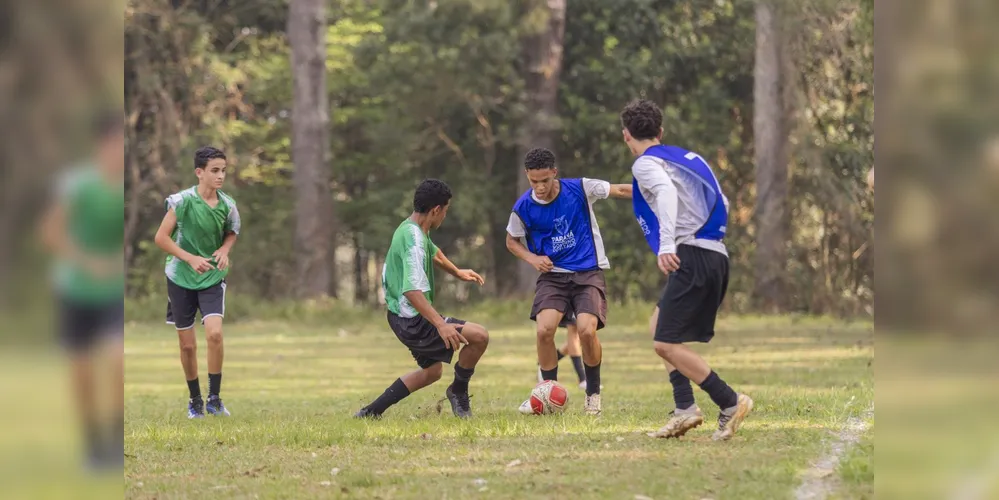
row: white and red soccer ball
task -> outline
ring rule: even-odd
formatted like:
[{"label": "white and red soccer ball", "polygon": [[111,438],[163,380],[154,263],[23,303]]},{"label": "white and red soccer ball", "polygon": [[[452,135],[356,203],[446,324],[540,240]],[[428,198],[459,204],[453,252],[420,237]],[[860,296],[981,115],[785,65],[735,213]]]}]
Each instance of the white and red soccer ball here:
[{"label": "white and red soccer ball", "polygon": [[549,380],[539,383],[532,391],[529,401],[532,412],[536,415],[551,414],[561,413],[564,409],[568,401],[568,391],[564,386],[553,380]]}]

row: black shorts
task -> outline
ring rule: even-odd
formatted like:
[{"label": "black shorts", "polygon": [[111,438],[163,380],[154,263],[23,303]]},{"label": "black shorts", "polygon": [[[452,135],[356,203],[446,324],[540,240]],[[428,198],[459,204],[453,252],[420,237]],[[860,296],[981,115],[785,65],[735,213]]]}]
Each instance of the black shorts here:
[{"label": "black shorts", "polygon": [[714,336],[714,329],[717,312],[725,296],[729,278],[729,261],[727,256],[721,253],[689,245],[680,244],[676,253],[681,262],[679,270],[671,273],[658,305],[660,310],[654,341],[675,344],[691,342],[709,342]]},{"label": "black shorts", "polygon": [[[409,350],[421,369],[425,369],[438,362],[451,363],[455,351],[446,346],[436,327],[421,315],[411,318],[404,318],[389,311],[386,316],[390,327],[397,337]],[[456,329],[460,332],[466,321],[454,318],[445,317],[445,321],[450,324],[456,325]]]},{"label": "black shorts", "polygon": [[191,290],[180,286],[167,279],[168,302],[165,323],[175,325],[177,330],[186,330],[195,326],[196,312],[200,310],[203,324],[205,318],[212,316],[224,317],[226,284],[225,280],[208,288],[201,290]]},{"label": "black shorts", "polygon": [[124,332],[124,306],[122,301],[108,304],[92,305],[60,297],[58,301],[59,309],[59,335],[60,341],[64,348],[71,352],[80,352],[88,350],[100,341],[116,337],[121,338]]}]

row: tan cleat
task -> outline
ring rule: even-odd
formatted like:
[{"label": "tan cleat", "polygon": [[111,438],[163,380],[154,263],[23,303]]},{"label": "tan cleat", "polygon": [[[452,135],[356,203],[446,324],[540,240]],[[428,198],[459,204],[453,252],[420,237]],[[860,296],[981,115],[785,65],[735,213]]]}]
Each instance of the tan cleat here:
[{"label": "tan cleat", "polygon": [[752,410],[754,402],[750,397],[744,394],[739,394],[736,406],[723,410],[719,416],[719,429],[713,434],[712,439],[716,441],[722,441],[729,440],[736,432],[743,421]]},{"label": "tan cleat", "polygon": [[670,412],[670,417],[666,425],[661,428],[657,431],[648,433],[649,437],[660,438],[679,438],[691,430],[699,426],[703,423],[703,415],[698,406],[694,405],[684,410],[676,409]]},{"label": "tan cleat", "polygon": [[601,414],[601,397],[599,393],[598,394],[588,395],[586,396],[584,404],[584,411],[587,415],[598,416]]}]

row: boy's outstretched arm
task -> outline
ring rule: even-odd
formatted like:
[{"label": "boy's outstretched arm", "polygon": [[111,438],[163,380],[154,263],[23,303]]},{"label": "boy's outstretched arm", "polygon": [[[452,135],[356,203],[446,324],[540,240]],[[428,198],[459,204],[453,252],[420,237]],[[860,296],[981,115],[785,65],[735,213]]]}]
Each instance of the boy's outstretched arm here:
[{"label": "boy's outstretched arm", "polygon": [[633,195],[632,192],[634,187],[630,184],[611,184],[609,196],[613,198],[627,199],[631,199]]},{"label": "boy's outstretched arm", "polygon": [[438,249],[433,258],[435,265],[449,274],[464,281],[476,282],[480,285],[484,285],[484,279],[477,273],[473,270],[469,269],[460,269],[451,261],[446,257],[442,251]]},{"label": "boy's outstretched arm", "polygon": [[194,255],[182,249],[170,236],[176,227],[177,219],[175,211],[171,208],[169,209],[155,235],[154,241],[157,246],[164,251],[185,262],[190,265],[199,275],[213,268],[212,264],[209,260],[199,256]]}]

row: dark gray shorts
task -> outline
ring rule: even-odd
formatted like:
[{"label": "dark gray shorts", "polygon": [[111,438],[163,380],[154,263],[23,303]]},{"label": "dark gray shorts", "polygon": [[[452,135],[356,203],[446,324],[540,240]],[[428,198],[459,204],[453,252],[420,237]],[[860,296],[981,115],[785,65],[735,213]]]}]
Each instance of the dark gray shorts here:
[{"label": "dark gray shorts", "polygon": [[203,325],[205,317],[216,316],[224,317],[225,307],[226,280],[203,290],[191,290],[180,286],[167,279],[168,304],[166,314],[166,322],[175,326],[177,330],[186,330],[195,326],[196,314],[200,309]]},{"label": "dark gray shorts", "polygon": [[607,305],[605,295],[606,284],[602,270],[568,273],[559,273],[551,272],[540,274],[536,284],[536,293],[530,316],[530,320],[535,320],[541,311],[547,309],[557,310],[565,314],[559,326],[566,326],[575,322],[575,318],[580,314],[585,313],[593,314],[598,320],[598,329],[602,329],[606,325],[607,311]]}]

